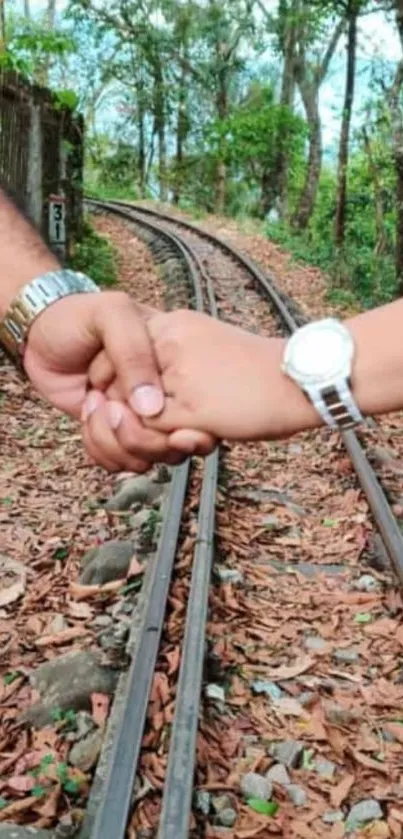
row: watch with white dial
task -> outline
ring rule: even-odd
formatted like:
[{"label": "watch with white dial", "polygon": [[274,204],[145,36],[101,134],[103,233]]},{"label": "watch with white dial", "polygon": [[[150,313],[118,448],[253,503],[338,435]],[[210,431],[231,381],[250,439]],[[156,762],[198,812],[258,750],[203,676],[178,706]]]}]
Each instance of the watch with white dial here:
[{"label": "watch with white dial", "polygon": [[344,430],[364,421],[350,388],[350,380],[355,348],[352,336],[347,328],[336,319],[328,318],[308,324],[296,330],[287,343],[282,366],[283,371],[305,392],[326,424],[334,428]]},{"label": "watch with white dial", "polygon": [[94,293],[100,291],[97,285],[88,277],[81,273],[66,269],[61,269],[56,271],[49,272],[35,279],[21,288],[11,303],[3,320],[0,324],[0,345],[18,368],[22,371],[22,363],[29,330],[36,317],[45,309],[57,301],[69,295],[86,292]]}]

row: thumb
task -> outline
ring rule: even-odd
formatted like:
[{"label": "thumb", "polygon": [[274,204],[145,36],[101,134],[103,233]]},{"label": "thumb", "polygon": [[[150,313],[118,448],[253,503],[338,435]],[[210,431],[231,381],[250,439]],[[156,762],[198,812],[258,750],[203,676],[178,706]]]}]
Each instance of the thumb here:
[{"label": "thumb", "polygon": [[157,415],[164,409],[164,395],[159,375],[156,359],[141,309],[124,293],[114,292],[109,294],[105,293],[98,296],[99,304],[96,320],[96,329],[115,372],[117,385],[126,400],[137,414],[144,417],[152,417]]}]

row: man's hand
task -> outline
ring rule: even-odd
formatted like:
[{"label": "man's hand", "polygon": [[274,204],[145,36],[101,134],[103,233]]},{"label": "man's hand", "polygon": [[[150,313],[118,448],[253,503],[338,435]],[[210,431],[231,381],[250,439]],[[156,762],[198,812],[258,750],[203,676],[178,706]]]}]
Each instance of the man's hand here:
[{"label": "man's hand", "polygon": [[[84,417],[84,441],[88,451],[95,461],[111,471],[126,470],[143,472],[154,462],[164,460],[170,463],[180,462],[187,454],[186,446],[180,451],[170,444],[165,432],[145,428],[138,414],[147,417],[157,416],[164,408],[164,396],[155,358],[140,308],[123,292],[104,292],[100,294],[85,294],[73,295],[55,303],[38,316],[30,330],[24,362],[27,373],[37,390],[56,407],[75,418]],[[89,367],[101,353],[106,358],[113,372],[120,401],[107,401],[99,392],[87,395]],[[122,422],[124,426],[126,445],[122,445],[113,432]]]}]

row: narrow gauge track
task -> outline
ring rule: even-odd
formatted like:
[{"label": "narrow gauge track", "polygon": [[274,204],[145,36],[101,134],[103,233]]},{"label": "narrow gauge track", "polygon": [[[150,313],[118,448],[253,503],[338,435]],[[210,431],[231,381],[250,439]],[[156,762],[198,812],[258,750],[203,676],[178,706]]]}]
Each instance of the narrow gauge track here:
[{"label": "narrow gauge track", "polygon": [[[133,786],[139,762],[147,708],[163,625],[176,551],[189,474],[189,462],[175,471],[171,485],[153,578],[137,651],[129,672],[124,710],[112,751],[109,768],[100,806],[90,833],[91,839],[124,839],[130,812]],[[158,835],[158,839],[188,839],[191,812],[197,731],[201,689],[209,588],[212,564],[215,503],[219,460],[217,452],[206,460],[200,499],[199,515],[180,671]],[[196,307],[217,316],[217,308],[211,278],[205,267],[205,243],[222,250],[248,274],[257,288],[275,308],[287,330],[292,331],[304,320],[300,312],[290,311],[290,301],[278,291],[271,279],[247,257],[223,241],[185,222],[164,214],[120,202],[101,202],[88,200],[89,206],[115,214],[154,234],[168,250],[179,255],[191,282]],[[343,434],[344,443],[349,454],[398,579],[403,583],[403,541],[399,528],[380,485],[354,432],[348,431]]]}]

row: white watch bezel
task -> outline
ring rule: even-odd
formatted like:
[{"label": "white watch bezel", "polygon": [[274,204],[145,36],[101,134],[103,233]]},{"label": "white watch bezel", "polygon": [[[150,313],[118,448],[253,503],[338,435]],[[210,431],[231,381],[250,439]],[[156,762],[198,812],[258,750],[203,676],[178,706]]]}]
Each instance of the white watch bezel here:
[{"label": "white watch bezel", "polygon": [[[333,428],[348,429],[364,420],[352,394],[349,384],[355,350],[353,338],[348,329],[340,322],[333,318],[327,318],[304,326],[297,330],[287,342],[282,366],[283,372],[299,385],[306,394],[326,424]],[[304,355],[299,351],[305,340],[316,334],[318,340],[317,355],[321,358],[321,338],[329,331],[340,338],[340,357],[333,358],[326,367],[326,351],[323,352],[324,366],[321,372],[308,370],[303,368]],[[312,345],[309,350],[312,354]]]},{"label": "white watch bezel", "polygon": [[[354,344],[351,334],[343,324],[332,318],[328,318],[305,325],[300,328],[290,337],[285,350],[283,365],[283,370],[305,390],[309,387],[317,387],[321,389],[332,384],[336,381],[348,379],[350,375],[354,353]],[[318,339],[318,353],[320,353],[320,338],[326,335],[326,332],[336,333],[341,338],[340,347],[343,354],[336,364],[330,366],[319,373],[302,370],[301,361],[298,357],[300,348],[303,342],[309,337],[316,334]]]}]

